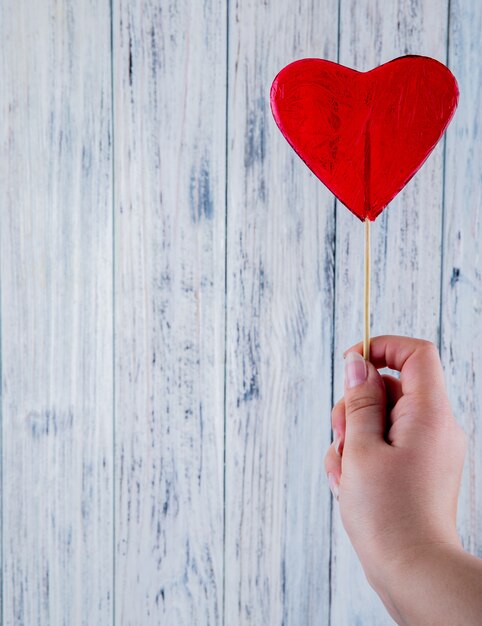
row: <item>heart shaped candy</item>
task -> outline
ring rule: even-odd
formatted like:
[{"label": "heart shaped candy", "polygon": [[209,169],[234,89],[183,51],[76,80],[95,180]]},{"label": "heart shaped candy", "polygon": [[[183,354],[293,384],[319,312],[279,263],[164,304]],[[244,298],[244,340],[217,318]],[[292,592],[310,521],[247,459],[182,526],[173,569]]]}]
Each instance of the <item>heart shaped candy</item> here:
[{"label": "heart shaped candy", "polygon": [[291,146],[319,179],[361,220],[368,218],[373,221],[413,176],[431,153],[450,121],[456,109],[459,93],[456,80],[447,67],[432,58],[412,55],[398,58],[367,72],[359,72],[329,61],[313,58],[302,59],[285,66],[274,79],[270,94],[271,107],[276,123]]}]

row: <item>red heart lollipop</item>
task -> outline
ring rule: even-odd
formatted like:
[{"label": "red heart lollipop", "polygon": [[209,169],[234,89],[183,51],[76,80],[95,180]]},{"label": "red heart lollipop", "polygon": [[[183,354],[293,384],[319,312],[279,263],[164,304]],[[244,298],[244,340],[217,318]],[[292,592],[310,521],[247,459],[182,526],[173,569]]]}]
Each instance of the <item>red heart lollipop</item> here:
[{"label": "red heart lollipop", "polygon": [[459,93],[456,80],[446,66],[431,58],[411,55],[398,58],[367,72],[359,72],[329,61],[312,58],[298,60],[288,65],[279,72],[272,84],[270,96],[272,112],[278,126],[291,146],[319,179],[362,221],[367,217],[373,221],[419,169],[436,145],[450,121],[456,109]]}]

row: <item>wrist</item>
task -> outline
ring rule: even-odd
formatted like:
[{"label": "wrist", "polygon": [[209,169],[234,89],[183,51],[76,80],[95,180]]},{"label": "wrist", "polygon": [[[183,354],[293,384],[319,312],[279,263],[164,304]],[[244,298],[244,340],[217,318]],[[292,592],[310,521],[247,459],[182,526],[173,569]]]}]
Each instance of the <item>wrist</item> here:
[{"label": "wrist", "polygon": [[370,584],[377,591],[383,591],[385,587],[402,583],[411,576],[412,568],[418,563],[425,560],[445,546],[461,553],[465,553],[461,540],[455,528],[447,527],[443,529],[427,526],[421,529],[412,524],[411,532],[403,535],[395,533],[386,533],[385,537],[380,536],[377,542],[371,541],[369,549],[365,548],[359,556]]},{"label": "wrist", "polygon": [[368,577],[370,584],[379,596],[392,617],[401,626],[406,626],[417,623],[418,611],[422,612],[428,608],[422,608],[422,601],[417,602],[416,597],[420,594],[424,596],[423,602],[429,602],[431,595],[433,601],[440,596],[440,591],[451,585],[450,575],[457,570],[464,571],[467,566],[467,561],[471,559],[478,561],[477,567],[482,567],[482,561],[465,551],[460,541],[452,542],[434,542],[412,547],[391,560]]}]

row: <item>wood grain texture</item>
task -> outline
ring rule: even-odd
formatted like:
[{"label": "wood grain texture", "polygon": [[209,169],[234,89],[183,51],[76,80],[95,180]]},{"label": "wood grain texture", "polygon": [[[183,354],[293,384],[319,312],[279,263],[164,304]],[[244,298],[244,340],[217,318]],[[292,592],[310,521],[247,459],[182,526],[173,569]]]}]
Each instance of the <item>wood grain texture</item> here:
[{"label": "wood grain texture", "polygon": [[460,105],[446,137],[413,180],[372,226],[372,334],[405,334],[439,341],[454,412],[470,439],[461,492],[458,526],[465,547],[482,558],[481,449],[482,358],[477,349],[482,340],[481,213],[481,58],[482,4],[476,0],[350,0],[294,1],[85,0],[20,0],[0,3],[0,113],[0,329],[2,412],[1,623],[7,626],[119,625],[146,626],[377,626],[394,624],[367,581],[344,529],[325,476],[324,455],[331,441],[331,403],[342,395],[342,351],[363,337],[363,227],[296,157],[275,125],[269,107],[269,88],[276,73],[291,60],[310,56],[331,59],[363,71],[407,53],[426,54],[448,63],[460,83]]},{"label": "wood grain texture", "polygon": [[112,178],[110,43],[110,15],[108,2],[26,2],[22,1],[0,5],[1,74],[0,107],[2,121],[0,162],[1,210],[1,261],[3,552],[3,624],[8,625],[44,625],[109,624],[112,620],[113,453],[112,448]]},{"label": "wood grain texture", "polygon": [[226,4],[218,0],[204,2],[116,1],[114,13],[115,149],[115,220],[116,392],[116,619],[119,624],[214,625],[222,623],[223,598],[224,312],[225,206]]},{"label": "wood grain texture", "polygon": [[[441,141],[421,169],[376,221],[372,228],[371,335],[394,334],[420,337],[437,342],[439,334],[442,199],[443,185],[443,145]],[[340,63],[364,71],[401,55],[413,53],[431,56],[445,63],[447,51],[447,3],[404,0],[389,2],[366,0],[351,2],[341,0]],[[342,352],[363,338],[363,270],[362,266],[364,234],[362,226],[350,212],[338,203],[337,210],[335,333],[335,402],[343,395]],[[335,506],[333,531],[332,596],[331,624],[368,624],[375,626],[393,623],[376,594],[371,588],[341,522],[338,506]]]},{"label": "wood grain texture", "polygon": [[463,474],[458,516],[458,530],[465,548],[482,558],[482,437],[480,431],[480,423],[482,412],[482,356],[480,349],[482,342],[482,249],[481,245],[482,233],[481,179],[482,163],[481,145],[482,111],[482,82],[480,34],[482,30],[482,12],[480,2],[452,0],[450,15],[449,50],[449,65],[458,80],[461,96],[458,110],[447,135],[445,175],[445,208],[443,257],[441,350],[450,397],[455,415],[468,437],[469,444]]},{"label": "wood grain texture", "polygon": [[228,161],[228,205],[226,430],[226,624],[278,625],[327,624],[329,617],[330,494],[325,477],[323,454],[330,442],[334,213],[333,197],[294,154],[277,129],[269,108],[269,88],[277,72],[290,61],[309,55],[336,60],[338,2],[329,0],[319,3],[231,2],[229,20]]}]

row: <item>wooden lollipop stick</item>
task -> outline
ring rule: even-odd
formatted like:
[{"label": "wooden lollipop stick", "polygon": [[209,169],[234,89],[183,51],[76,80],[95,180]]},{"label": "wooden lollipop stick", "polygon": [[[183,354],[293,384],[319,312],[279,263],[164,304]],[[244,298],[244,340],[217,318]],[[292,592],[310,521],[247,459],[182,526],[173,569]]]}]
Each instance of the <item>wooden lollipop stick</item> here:
[{"label": "wooden lollipop stick", "polygon": [[365,270],[364,291],[364,330],[363,351],[363,355],[366,360],[370,360],[370,221],[368,217],[365,220],[365,231],[364,266]]}]

